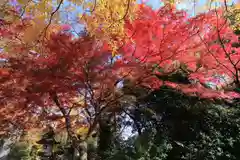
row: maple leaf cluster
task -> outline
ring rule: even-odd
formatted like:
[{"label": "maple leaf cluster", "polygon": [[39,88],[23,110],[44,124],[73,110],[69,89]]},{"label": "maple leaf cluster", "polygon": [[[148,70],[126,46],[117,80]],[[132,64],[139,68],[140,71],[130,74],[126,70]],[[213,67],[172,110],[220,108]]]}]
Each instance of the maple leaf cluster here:
[{"label": "maple leaf cluster", "polygon": [[228,97],[237,98],[239,96],[233,92],[217,91],[206,87],[206,83],[211,81],[212,77],[219,75],[224,75],[232,80],[226,81],[225,85],[233,84],[238,85],[239,77],[239,62],[240,58],[238,53],[239,51],[238,47],[234,47],[233,43],[238,43],[238,37],[232,30],[228,21],[224,16],[224,11],[220,9],[210,11],[192,18],[189,18],[186,13],[182,11],[178,11],[172,7],[166,6],[156,11],[150,9],[149,7],[143,6],[138,12],[138,18],[132,23],[126,23],[126,31],[131,39],[127,41],[123,48],[124,57],[127,61],[131,61],[134,59],[140,63],[144,63],[154,70],[155,74],[151,79],[149,85],[157,88],[163,84],[163,81],[159,81],[159,76],[167,75],[180,72],[186,76],[191,83],[187,84],[175,83],[169,81],[165,82],[174,88],[178,88],[184,92],[208,98],[213,97],[224,98]]},{"label": "maple leaf cluster", "polygon": [[[1,85],[1,105],[6,106],[9,104],[22,105],[20,112],[13,109],[11,114],[8,113],[10,108],[8,107],[2,107],[2,120],[6,121],[16,122],[21,121],[25,127],[27,122],[20,120],[26,116],[25,111],[26,111],[30,114],[42,115],[47,110],[58,103],[51,97],[53,92],[58,94],[58,100],[61,106],[73,106],[75,102],[74,103],[73,97],[78,97],[85,92],[90,95],[92,99],[100,98],[103,90],[112,89],[117,78],[112,69],[115,65],[108,64],[108,60],[111,54],[102,44],[95,41],[90,37],[84,36],[80,38],[74,39],[72,35],[59,33],[60,34],[52,34],[51,39],[41,45],[41,50],[45,54],[41,54],[28,48],[21,48],[23,54],[10,56],[12,55],[7,53],[10,52],[2,53],[6,59],[6,64],[2,70]],[[80,105],[77,106],[84,108],[84,104]],[[35,124],[33,122],[27,121],[31,124]]]}]

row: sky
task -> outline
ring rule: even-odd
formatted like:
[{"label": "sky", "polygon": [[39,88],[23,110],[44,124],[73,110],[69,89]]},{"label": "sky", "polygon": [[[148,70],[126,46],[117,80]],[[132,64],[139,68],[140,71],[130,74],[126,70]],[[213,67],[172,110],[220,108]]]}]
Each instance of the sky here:
[{"label": "sky", "polygon": [[[194,0],[181,0],[181,4],[180,2],[177,6],[178,9],[182,9],[187,10],[189,15],[193,16],[196,15],[196,14],[204,11],[204,8],[203,8],[207,2],[211,1],[209,0],[195,0],[195,9],[196,9],[194,12],[194,4]],[[160,2],[160,0],[147,0],[147,3],[146,4],[150,6],[154,9],[157,9],[161,7],[162,5],[163,7],[163,3]],[[227,0],[230,5],[232,2],[236,2],[238,0]],[[139,1],[141,0],[137,0]]]},{"label": "sky", "polygon": [[[177,8],[187,10],[187,13],[191,16],[197,15],[196,14],[204,11],[204,8],[203,8],[207,2],[211,1],[209,0],[194,0],[196,1],[195,6],[195,10],[194,7],[193,0],[179,0],[182,2],[178,4],[177,3]],[[72,11],[67,14],[66,15],[66,11],[63,15],[62,13],[62,16],[63,24],[65,19],[66,22],[65,23],[69,23],[68,24],[72,22],[76,22],[77,15],[80,13],[83,13],[83,11],[81,7],[79,7],[76,11]],[[151,6],[153,9],[157,9],[164,5],[163,4],[162,2],[161,4],[161,0],[145,0],[147,5]],[[80,23],[74,23],[76,24],[72,24],[72,25],[77,32],[81,30],[83,27],[83,25],[78,24]],[[69,2],[68,1],[64,1],[64,5],[63,5],[62,9],[68,6],[69,4]],[[226,0],[229,2],[238,1],[236,0]],[[138,3],[141,3],[142,0],[137,0]]]}]

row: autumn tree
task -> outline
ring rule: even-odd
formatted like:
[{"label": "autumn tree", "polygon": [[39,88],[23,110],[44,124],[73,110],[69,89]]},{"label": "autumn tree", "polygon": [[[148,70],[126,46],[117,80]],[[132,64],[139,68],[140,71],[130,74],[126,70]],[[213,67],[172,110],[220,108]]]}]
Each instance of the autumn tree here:
[{"label": "autumn tree", "polygon": [[[12,23],[4,21],[2,26],[3,38],[7,44],[1,55],[4,61],[1,71],[2,76],[1,79],[1,121],[2,133],[7,134],[17,126],[21,130],[28,130],[32,128],[45,128],[50,125],[59,131],[65,128],[68,134],[69,140],[72,142],[73,148],[78,149],[80,143],[90,136],[100,127],[102,117],[106,116],[104,112],[114,113],[117,107],[118,99],[122,96],[117,91],[116,86],[122,77],[122,69],[127,66],[126,64],[113,60],[112,53],[107,44],[98,40],[84,32],[78,38],[74,37],[71,33],[67,33],[65,27],[60,26],[58,32],[52,32],[49,28],[48,38],[35,41],[37,45],[35,50],[31,45],[24,45],[25,32],[31,27],[31,19],[24,19],[18,23]],[[81,137],[77,137],[78,129],[86,126],[87,130],[86,136]]]},{"label": "autumn tree", "polygon": [[[225,98],[234,96],[234,92],[220,92],[212,89],[206,84],[215,80],[213,77],[224,76],[230,79],[223,83],[221,83],[226,85],[232,81],[238,84],[238,61],[238,51],[236,47],[232,46],[233,42],[237,41],[237,37],[234,33],[229,23],[225,17],[224,10],[220,9],[215,9],[197,16],[190,18],[185,13],[168,6],[162,8],[157,11],[153,11],[148,7],[143,6],[138,12],[139,17],[134,22],[126,24],[126,31],[131,39],[123,47],[124,53],[123,57],[128,61],[134,61],[140,64],[144,64],[149,69],[151,73],[156,73],[151,77],[148,71],[147,78],[149,78],[148,85],[152,82],[152,87],[162,86],[163,82],[168,83],[171,87],[176,87],[184,92],[190,92],[198,96],[215,97],[221,97]],[[157,80],[157,77],[162,77],[172,74],[176,74],[179,73],[187,78],[183,84],[165,80],[161,81]],[[136,28],[141,24],[141,27]]]},{"label": "autumn tree", "polygon": [[[232,44],[238,39],[224,16],[224,9],[215,9],[191,18],[183,11],[179,11],[172,5],[167,5],[156,11],[142,4],[136,5],[134,1],[117,1],[96,1],[85,4],[91,9],[91,14],[83,14],[80,24],[84,24],[86,29],[78,33],[72,33],[72,26],[58,23],[56,16],[62,10],[63,1],[57,1],[56,5],[51,6],[51,1],[19,1],[15,4],[8,4],[8,13],[13,19],[4,18],[1,20],[0,35],[2,45],[1,54],[2,63],[0,75],[1,132],[6,135],[16,127],[20,130],[28,130],[32,128],[43,128],[50,125],[58,131],[65,129],[72,147],[79,152],[85,150],[81,155],[82,159],[86,159],[87,148],[85,143],[89,136],[94,135],[99,138],[100,146],[106,142],[102,135],[108,132],[103,132],[107,124],[116,121],[117,113],[123,111],[121,105],[124,92],[117,85],[128,80],[132,86],[143,86],[149,89],[156,89],[164,85],[172,87],[190,95],[205,98],[219,98],[232,99],[240,96],[234,92],[225,91],[223,86],[220,91],[207,87],[207,83],[213,81],[212,77],[224,74],[230,78],[229,82],[239,86],[239,60],[238,48]],[[81,137],[77,136],[77,130],[86,126],[87,130],[85,135]],[[71,1],[68,3],[78,6],[84,2]]]}]

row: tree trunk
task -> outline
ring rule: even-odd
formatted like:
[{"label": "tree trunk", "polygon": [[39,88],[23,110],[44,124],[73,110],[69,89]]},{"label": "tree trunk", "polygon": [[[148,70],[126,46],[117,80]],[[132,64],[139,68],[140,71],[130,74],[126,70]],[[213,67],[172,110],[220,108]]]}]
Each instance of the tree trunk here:
[{"label": "tree trunk", "polygon": [[99,129],[98,146],[98,153],[99,159],[105,159],[106,157],[106,151],[109,151],[111,149],[114,131],[113,126],[114,128],[114,114],[110,113],[104,113],[102,117],[99,122]]},{"label": "tree trunk", "polygon": [[84,140],[80,142],[79,146],[80,154],[79,152],[80,156],[80,160],[88,160],[88,143]]}]

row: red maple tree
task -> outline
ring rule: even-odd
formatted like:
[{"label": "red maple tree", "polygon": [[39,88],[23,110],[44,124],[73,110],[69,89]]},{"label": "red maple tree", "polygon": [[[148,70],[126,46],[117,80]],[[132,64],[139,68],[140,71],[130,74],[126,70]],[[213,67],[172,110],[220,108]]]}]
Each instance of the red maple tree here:
[{"label": "red maple tree", "polygon": [[[188,80],[188,84],[176,83],[169,81],[165,81],[164,84],[166,84],[179,89],[186,93],[207,98],[237,98],[240,96],[236,93],[231,91],[224,91],[222,87],[220,91],[214,90],[210,87],[207,87],[207,83],[212,81],[214,75],[224,75],[231,78],[223,85],[227,85],[233,81],[237,85],[239,85],[239,49],[232,46],[233,42],[238,41],[238,37],[234,33],[227,20],[222,9],[214,10],[204,13],[190,19],[184,11],[179,11],[172,7],[166,6],[156,11],[146,6],[141,6],[141,9],[139,10],[138,17],[135,21],[126,23],[126,32],[130,38],[123,47],[124,57],[127,61],[134,61],[142,64],[146,64],[150,71],[154,70],[155,74],[152,76],[147,76],[147,85],[158,88],[159,86],[163,85],[163,81],[160,77],[180,72],[186,76]],[[142,69],[140,72],[143,73]]]},{"label": "red maple tree", "polygon": [[[41,48],[41,50],[36,51],[26,45],[19,43],[12,47],[8,50],[1,53],[2,57],[6,63],[1,69],[1,122],[1,130],[8,129],[9,123],[14,124],[24,129],[34,127],[44,127],[48,120],[59,121],[58,129],[61,130],[62,127],[68,127],[69,132],[74,127],[78,127],[85,124],[79,121],[79,109],[84,110],[93,107],[96,113],[103,107],[106,102],[103,98],[108,98],[108,104],[112,99],[109,93],[115,93],[115,85],[119,78],[115,72],[118,68],[110,60],[112,54],[104,43],[94,40],[94,38],[84,34],[78,38],[74,38],[70,33],[60,31],[59,33],[53,33],[50,38],[46,40],[42,40],[37,43]],[[3,37],[10,41],[15,42],[16,35],[21,39],[21,33],[25,28],[24,23],[19,26],[12,24],[8,24],[1,26]],[[80,97],[84,97],[81,103],[75,100]],[[56,110],[52,112],[52,110],[57,107],[61,114],[59,115]],[[75,108],[76,115],[70,115]],[[61,119],[64,119],[65,123],[62,123]]]}]

